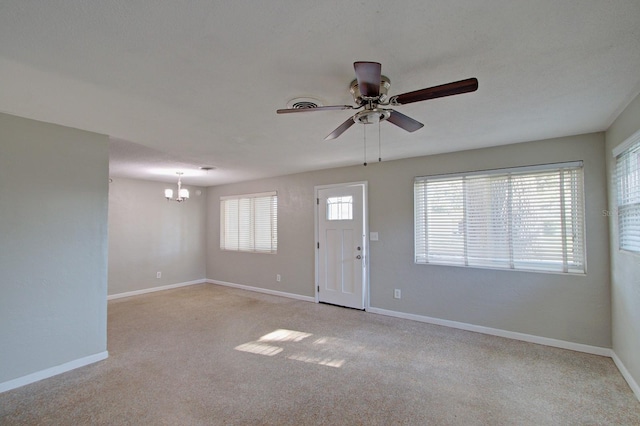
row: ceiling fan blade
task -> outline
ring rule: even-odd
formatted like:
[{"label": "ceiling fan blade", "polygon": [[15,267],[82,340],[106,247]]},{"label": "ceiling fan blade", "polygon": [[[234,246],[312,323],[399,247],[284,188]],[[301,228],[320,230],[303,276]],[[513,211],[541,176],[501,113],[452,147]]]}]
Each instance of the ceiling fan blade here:
[{"label": "ceiling fan blade", "polygon": [[389,103],[393,105],[403,105],[415,102],[466,93],[476,91],[478,88],[478,80],[475,78],[468,79],[441,85],[405,93],[391,98]]},{"label": "ceiling fan blade", "polygon": [[351,117],[344,122],[330,134],[326,137],[325,136],[325,140],[328,140],[335,139],[338,137],[348,129],[355,123],[353,119],[353,117]]},{"label": "ceiling fan blade", "polygon": [[413,132],[423,127],[423,124],[405,115],[394,110],[393,109],[390,115],[386,120],[409,132]]},{"label": "ceiling fan blade", "polygon": [[354,62],[354,68],[358,83],[358,87],[362,96],[369,97],[375,97],[379,96],[381,81],[381,64],[376,62]]},{"label": "ceiling fan blade", "polygon": [[340,110],[353,109],[353,107],[349,105],[334,105],[332,106],[323,106],[308,108],[300,108],[278,109],[277,112],[279,114],[293,113],[304,112],[316,111],[327,110]]}]

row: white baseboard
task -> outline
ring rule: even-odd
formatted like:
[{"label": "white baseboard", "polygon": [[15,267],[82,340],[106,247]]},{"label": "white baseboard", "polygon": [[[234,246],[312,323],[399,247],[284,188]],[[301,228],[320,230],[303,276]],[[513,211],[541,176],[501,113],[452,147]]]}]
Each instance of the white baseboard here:
[{"label": "white baseboard", "polygon": [[616,353],[612,351],[612,358],[618,369],[624,378],[627,382],[637,398],[640,402],[640,387],[633,377],[627,369]]},{"label": "white baseboard", "polygon": [[186,282],[155,287],[139,290],[121,293],[111,295],[107,296],[107,300],[111,300],[149,293],[154,292],[177,288],[191,285],[200,284],[207,282],[207,279],[200,279],[198,280],[190,281]]},{"label": "white baseboard", "polygon": [[1,383],[0,384],[0,393],[14,389],[63,373],[103,360],[108,358],[108,351],[103,352],[78,359],[56,366]]},{"label": "white baseboard", "polygon": [[297,294],[284,292],[256,287],[233,283],[217,280],[207,279],[206,282],[213,284],[242,289],[272,295],[310,302],[315,302],[315,298],[310,296],[305,296]]},{"label": "white baseboard", "polygon": [[371,307],[367,311],[373,313],[412,320],[464,330],[533,343],[581,352],[608,357],[612,357],[613,351],[609,348],[600,347],[571,342],[504,330],[481,326],[454,321],[394,311]]}]

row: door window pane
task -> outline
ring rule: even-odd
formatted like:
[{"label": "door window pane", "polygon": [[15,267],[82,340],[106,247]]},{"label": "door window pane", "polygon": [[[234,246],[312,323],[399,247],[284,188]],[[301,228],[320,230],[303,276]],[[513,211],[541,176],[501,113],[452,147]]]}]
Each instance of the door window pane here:
[{"label": "door window pane", "polygon": [[331,197],[327,199],[326,212],[326,216],[328,221],[337,220],[353,220],[353,196],[342,196],[340,197]]}]

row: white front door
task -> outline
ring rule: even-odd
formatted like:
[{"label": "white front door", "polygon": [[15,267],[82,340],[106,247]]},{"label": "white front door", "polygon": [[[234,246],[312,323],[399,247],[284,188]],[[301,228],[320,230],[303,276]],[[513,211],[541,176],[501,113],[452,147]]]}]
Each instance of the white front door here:
[{"label": "white front door", "polygon": [[318,246],[317,269],[318,287],[318,301],[358,309],[364,309],[364,303],[366,276],[365,217],[365,184],[359,183],[317,190]]}]

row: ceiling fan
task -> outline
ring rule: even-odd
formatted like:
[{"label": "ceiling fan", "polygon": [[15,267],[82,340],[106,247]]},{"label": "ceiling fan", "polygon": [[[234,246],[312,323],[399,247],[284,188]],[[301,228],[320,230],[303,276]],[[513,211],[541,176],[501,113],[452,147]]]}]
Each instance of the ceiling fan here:
[{"label": "ceiling fan", "polygon": [[343,123],[325,138],[325,140],[335,139],[351,127],[354,123],[369,124],[386,120],[399,127],[409,132],[413,132],[423,127],[423,124],[397,111],[383,107],[390,106],[398,106],[421,101],[476,91],[478,87],[478,82],[476,78],[472,78],[388,97],[388,90],[390,86],[390,79],[381,74],[381,63],[361,61],[354,63],[356,79],[351,82],[350,91],[357,106],[345,105],[320,106],[316,107],[277,109],[278,114],[331,110],[362,109]]}]

